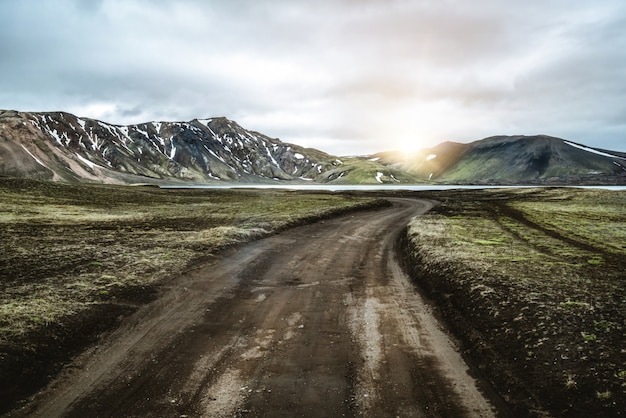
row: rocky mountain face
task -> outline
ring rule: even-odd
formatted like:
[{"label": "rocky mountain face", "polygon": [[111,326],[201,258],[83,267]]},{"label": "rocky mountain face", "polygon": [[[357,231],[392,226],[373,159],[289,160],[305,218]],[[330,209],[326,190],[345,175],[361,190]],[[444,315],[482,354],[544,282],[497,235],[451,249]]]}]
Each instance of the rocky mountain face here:
[{"label": "rocky mountain face", "polygon": [[466,144],[448,142],[408,155],[396,153],[383,153],[375,155],[381,163],[408,171],[425,181],[433,181],[447,183],[512,184],[626,184],[626,153],[593,148],[558,138],[542,135],[536,136],[496,136]]},{"label": "rocky mountain face", "polygon": [[123,183],[165,183],[192,182],[206,184],[225,182],[253,183],[306,182],[341,184],[421,183],[538,184],[626,184],[626,153],[595,149],[561,139],[545,136],[497,136],[466,144],[446,142],[410,155],[390,152],[364,157],[340,158],[318,150],[287,143],[243,128],[236,123],[225,118],[197,119],[187,122],[152,122],[127,126],[115,125],[62,112],[24,112],[0,110],[0,176],[23,177],[73,182],[80,181]]},{"label": "rocky mountain face", "polygon": [[0,111],[0,175],[70,181],[139,182],[153,180],[175,180],[207,183],[224,181],[249,182],[284,180],[324,181],[323,173],[342,165],[342,161],[323,152],[290,144],[244,129],[236,123],[225,118],[198,119],[188,122],[153,122],[127,126],[114,125],[61,112],[34,113],[10,111]]}]

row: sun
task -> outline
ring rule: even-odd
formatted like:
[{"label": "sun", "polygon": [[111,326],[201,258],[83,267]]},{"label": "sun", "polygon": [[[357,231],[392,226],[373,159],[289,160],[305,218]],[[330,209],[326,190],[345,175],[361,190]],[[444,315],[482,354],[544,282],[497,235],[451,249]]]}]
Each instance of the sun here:
[{"label": "sun", "polygon": [[395,150],[403,153],[408,155],[413,154],[424,148],[425,148],[425,141],[421,140],[417,135],[408,135],[402,136],[394,140]]},{"label": "sun", "polygon": [[389,149],[393,149],[404,154],[409,155],[414,154],[430,145],[434,136],[431,131],[421,124],[414,122],[409,122],[403,125],[395,124],[388,130],[389,134]]},{"label": "sun", "polygon": [[379,144],[378,147],[389,151],[395,151],[407,155],[411,155],[416,153],[432,144],[434,136],[425,121],[421,119],[416,120],[414,114],[405,110],[398,112],[393,112],[369,124],[371,137]]}]

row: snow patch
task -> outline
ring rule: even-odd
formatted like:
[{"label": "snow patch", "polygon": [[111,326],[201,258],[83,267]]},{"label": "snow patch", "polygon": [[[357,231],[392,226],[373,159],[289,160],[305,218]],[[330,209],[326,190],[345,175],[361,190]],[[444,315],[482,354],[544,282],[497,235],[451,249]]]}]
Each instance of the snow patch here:
[{"label": "snow patch", "polygon": [[294,159],[295,158],[299,160],[306,158],[301,154],[299,153],[295,153],[294,155]]},{"label": "snow patch", "polygon": [[265,143],[266,152],[271,161],[274,166],[279,167],[280,167],[279,163],[277,162],[271,153],[269,147]]},{"label": "snow patch", "polygon": [[379,183],[383,183],[382,178],[384,174],[381,172],[377,172],[376,179],[377,182]]},{"label": "snow patch", "polygon": [[596,154],[602,156],[619,159],[626,160],[626,158],[617,156],[607,153],[603,152],[576,144],[566,141],[564,141],[564,143],[579,149]]},{"label": "snow patch", "polygon": [[57,142],[61,145],[66,145],[69,143],[69,138],[68,140],[66,136],[66,142],[67,143],[63,144],[62,138],[58,135],[58,133],[56,129],[52,130],[48,129],[49,134],[54,137]]},{"label": "snow patch", "polygon": [[198,122],[210,129],[208,125],[213,120],[211,119],[199,119]]},{"label": "snow patch", "polygon": [[99,150],[101,146],[102,145],[98,143],[98,137],[92,134],[93,133],[88,133],[88,136],[92,143],[92,150]]},{"label": "snow patch", "polygon": [[429,161],[436,158],[438,156],[435,154],[431,154],[427,156],[426,159],[428,161]]},{"label": "snow patch", "polygon": [[117,136],[117,133],[113,130],[111,126],[103,123],[102,122],[98,122],[98,123],[101,127],[105,129],[113,136]]},{"label": "snow patch", "polygon": [[47,168],[47,166],[40,160],[36,157],[22,144],[21,143],[22,148],[39,164]]},{"label": "snow patch", "polygon": [[140,133],[145,136],[145,137],[149,139],[149,135],[147,131],[141,130],[140,128],[136,127],[136,131]]},{"label": "snow patch", "polygon": [[210,178],[213,179],[217,180],[221,180],[222,179],[218,177],[213,174],[214,173],[209,172],[207,173]]},{"label": "snow patch", "polygon": [[80,125],[84,132],[85,130],[86,123],[83,119],[77,118],[77,121],[79,125]]},{"label": "snow patch", "polygon": [[372,158],[367,161],[370,161],[375,162],[380,160],[380,157],[374,157],[376,158]]},{"label": "snow patch", "polygon": [[88,166],[92,169],[95,167],[102,168],[102,167],[85,158],[80,155],[76,153],[75,155],[79,158],[79,160]]},{"label": "snow patch", "polygon": [[228,166],[228,165],[225,160],[214,152],[215,151],[209,150],[205,145],[205,147],[209,152],[211,154],[216,158],[223,163]]},{"label": "snow patch", "polygon": [[122,133],[125,138],[129,138],[129,132],[128,127],[124,126],[120,127],[117,129]]}]

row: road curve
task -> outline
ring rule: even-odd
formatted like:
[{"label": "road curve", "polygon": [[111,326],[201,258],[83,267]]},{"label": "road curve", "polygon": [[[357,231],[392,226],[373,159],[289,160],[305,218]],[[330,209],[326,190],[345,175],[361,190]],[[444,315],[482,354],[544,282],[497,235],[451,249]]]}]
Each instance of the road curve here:
[{"label": "road curve", "polygon": [[480,392],[452,342],[442,330],[397,263],[392,245],[410,218],[431,209],[431,202],[412,199],[389,199],[394,205],[388,209],[355,213],[293,229],[229,251],[175,281],[158,300],[140,309],[102,344],[81,356],[68,370],[15,416],[120,417],[246,416],[255,417],[314,417],[369,416],[373,417],[496,416],[494,408]]}]

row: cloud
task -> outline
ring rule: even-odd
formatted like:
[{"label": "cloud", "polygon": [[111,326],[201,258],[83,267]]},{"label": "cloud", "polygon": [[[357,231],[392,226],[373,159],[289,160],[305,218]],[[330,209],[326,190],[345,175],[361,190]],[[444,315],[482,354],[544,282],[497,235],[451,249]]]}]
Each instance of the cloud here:
[{"label": "cloud", "polygon": [[599,2],[554,0],[521,2],[486,0],[467,2],[453,0],[431,1],[323,0],[312,2],[285,0],[251,1],[149,0],[28,0],[0,3],[0,51],[3,61],[0,71],[0,107],[27,110],[76,110],[117,123],[132,123],[150,120],[187,120],[197,117],[224,115],[248,127],[282,139],[339,153],[372,152],[413,142],[429,145],[441,140],[467,141],[499,133],[543,133],[568,136],[581,142],[607,144],[624,149],[616,140],[626,135],[624,116],[626,82],[620,72],[626,65],[626,6],[617,0]]}]

